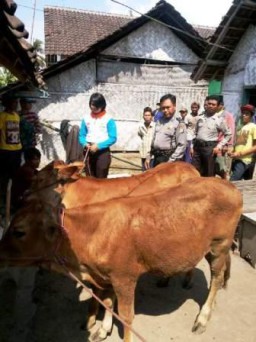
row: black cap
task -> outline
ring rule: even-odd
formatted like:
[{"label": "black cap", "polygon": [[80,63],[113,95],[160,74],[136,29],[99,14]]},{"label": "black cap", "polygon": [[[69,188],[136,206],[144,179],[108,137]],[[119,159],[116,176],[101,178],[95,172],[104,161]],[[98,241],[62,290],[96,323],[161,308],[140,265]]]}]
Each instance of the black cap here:
[{"label": "black cap", "polygon": [[34,98],[24,97],[26,98],[22,98],[21,97],[20,102],[27,103],[36,103],[36,100]]}]

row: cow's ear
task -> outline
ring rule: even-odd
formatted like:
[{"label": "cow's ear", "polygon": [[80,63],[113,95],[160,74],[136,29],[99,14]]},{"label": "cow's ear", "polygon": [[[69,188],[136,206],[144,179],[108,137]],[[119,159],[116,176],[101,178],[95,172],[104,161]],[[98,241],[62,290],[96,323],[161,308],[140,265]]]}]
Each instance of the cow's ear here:
[{"label": "cow's ear", "polygon": [[54,166],[54,161],[51,162],[41,169],[39,172],[44,171],[46,171],[53,170]]},{"label": "cow's ear", "polygon": [[71,178],[74,174],[78,172],[79,168],[76,166],[69,166],[67,167],[59,168],[58,171],[58,179],[61,180],[67,180]]}]

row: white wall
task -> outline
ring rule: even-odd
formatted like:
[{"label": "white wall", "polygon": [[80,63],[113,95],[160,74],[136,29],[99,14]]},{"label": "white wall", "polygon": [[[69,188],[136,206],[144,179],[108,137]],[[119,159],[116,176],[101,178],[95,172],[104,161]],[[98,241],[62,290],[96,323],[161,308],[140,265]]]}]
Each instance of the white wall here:
[{"label": "white wall", "polygon": [[246,32],[240,41],[230,59],[229,64],[226,70],[223,82],[222,90],[224,95],[224,100],[226,108],[237,116],[240,112],[240,106],[242,101],[243,91],[244,87],[249,86],[256,86],[256,26],[251,25]]}]

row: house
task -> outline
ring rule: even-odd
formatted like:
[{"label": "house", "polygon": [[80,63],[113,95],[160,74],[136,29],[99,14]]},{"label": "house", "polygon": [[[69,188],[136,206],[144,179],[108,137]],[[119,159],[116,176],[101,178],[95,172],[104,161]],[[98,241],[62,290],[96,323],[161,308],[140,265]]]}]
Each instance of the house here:
[{"label": "house", "polygon": [[43,88],[45,84],[41,75],[38,69],[37,60],[37,55],[31,44],[27,43],[28,34],[23,23],[15,14],[18,5],[12,0],[0,0],[0,66],[4,66],[6,68],[22,82],[33,85],[33,86]]},{"label": "house", "polygon": [[[81,51],[85,51],[94,43],[105,38],[134,19],[134,16],[89,11],[58,7],[47,6],[44,10],[45,34],[45,58],[48,65],[49,66],[74,54]],[[210,39],[216,28],[197,26],[193,25],[194,29],[206,40]]]},{"label": "house", "polygon": [[[47,83],[50,98],[45,100],[38,100],[37,107],[41,120],[48,120],[55,128],[59,128],[62,120],[70,120],[70,125],[79,124],[83,116],[89,109],[88,103],[90,95],[95,92],[101,92],[106,96],[108,113],[115,118],[118,128],[118,140],[113,149],[120,151],[137,151],[139,144],[137,133],[138,122],[142,119],[143,108],[147,106],[155,107],[161,96],[167,93],[174,93],[177,97],[177,110],[183,105],[189,107],[193,100],[202,103],[208,92],[208,82],[203,80],[196,84],[189,78],[207,46],[207,40],[199,34],[197,30],[188,23],[174,7],[165,1],[161,0],[145,15],[134,18],[101,13],[53,8],[47,7],[45,11],[45,47],[47,58],[51,65],[42,73]],[[50,160],[54,158],[65,159],[65,154],[59,134],[54,131],[45,130],[41,144],[44,160]],[[206,28],[200,28],[205,36],[209,36],[212,31]]]},{"label": "house", "polygon": [[256,105],[256,0],[234,0],[231,6],[210,40],[210,44],[206,50],[202,59],[194,70],[191,78],[196,82],[203,79],[212,82],[220,82],[221,86],[221,91],[224,96],[225,107],[235,115],[239,115],[241,104],[249,103]]}]

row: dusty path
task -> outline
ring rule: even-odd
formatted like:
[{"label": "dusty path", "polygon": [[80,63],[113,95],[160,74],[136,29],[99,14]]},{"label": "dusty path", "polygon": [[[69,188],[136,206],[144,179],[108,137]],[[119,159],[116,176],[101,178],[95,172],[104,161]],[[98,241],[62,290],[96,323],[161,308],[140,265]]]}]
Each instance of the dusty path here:
[{"label": "dusty path", "polygon": [[[256,342],[256,270],[235,254],[232,258],[232,273],[228,289],[219,291],[216,306],[206,332],[201,335],[195,335],[190,332],[195,318],[207,292],[207,281],[209,274],[208,265],[204,261],[200,263],[195,273],[194,286],[191,290],[183,290],[180,285],[181,277],[172,278],[167,289],[160,289],[155,287],[156,277],[147,276],[139,282],[136,293],[136,316],[134,322],[134,328],[149,342],[159,341],[196,342],[221,342],[225,341],[236,342]],[[86,342],[88,335],[81,327],[85,321],[88,301],[78,302],[79,291],[72,281],[55,273],[27,271],[19,277],[23,283],[17,294],[16,285],[9,278],[5,271],[0,274],[1,283],[0,288],[0,342]],[[112,342],[120,342],[120,324],[115,322],[112,335],[105,341]],[[32,283],[35,274],[35,284],[33,294],[33,303],[31,299]]]}]

